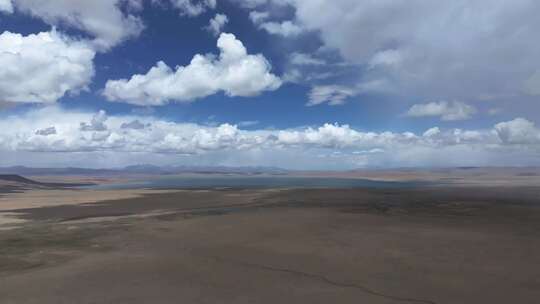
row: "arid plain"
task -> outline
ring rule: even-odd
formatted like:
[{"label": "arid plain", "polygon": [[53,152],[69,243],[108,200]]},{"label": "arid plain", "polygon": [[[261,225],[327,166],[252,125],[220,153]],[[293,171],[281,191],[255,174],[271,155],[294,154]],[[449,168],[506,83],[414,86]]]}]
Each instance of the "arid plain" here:
[{"label": "arid plain", "polygon": [[[286,303],[536,303],[540,297],[540,197],[539,169],[459,169],[432,171],[384,171],[339,173],[323,172],[298,174],[314,176],[341,176],[390,180],[436,181],[434,185],[403,188],[295,189],[167,189],[87,190],[27,185],[3,181],[0,198],[0,303]],[[42,178],[59,182],[62,177]],[[80,181],[97,180],[81,176]]]}]

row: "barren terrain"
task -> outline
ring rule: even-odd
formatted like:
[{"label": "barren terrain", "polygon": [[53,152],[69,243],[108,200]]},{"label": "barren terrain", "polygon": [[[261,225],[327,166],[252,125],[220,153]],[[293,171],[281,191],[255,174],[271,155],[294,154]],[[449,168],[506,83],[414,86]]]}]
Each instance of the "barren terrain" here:
[{"label": "barren terrain", "polygon": [[480,187],[436,187],[405,189],[286,189],[256,190],[228,189],[214,190],[36,190],[4,195],[0,201],[0,215],[13,220],[0,231],[0,298],[3,303],[322,303],[536,303],[540,295],[540,188],[530,186]]}]

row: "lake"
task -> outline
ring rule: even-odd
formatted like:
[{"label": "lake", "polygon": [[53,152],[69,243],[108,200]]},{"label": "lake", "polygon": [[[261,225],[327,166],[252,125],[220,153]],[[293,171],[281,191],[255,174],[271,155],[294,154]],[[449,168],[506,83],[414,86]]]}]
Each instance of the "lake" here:
[{"label": "lake", "polygon": [[89,186],[84,188],[97,189],[138,189],[142,188],[161,189],[183,189],[218,188],[363,188],[408,188],[421,186],[427,184],[424,182],[409,181],[405,182],[381,181],[365,179],[347,178],[309,177],[277,176],[164,176],[142,180],[135,180],[131,182],[124,183],[106,184]]}]

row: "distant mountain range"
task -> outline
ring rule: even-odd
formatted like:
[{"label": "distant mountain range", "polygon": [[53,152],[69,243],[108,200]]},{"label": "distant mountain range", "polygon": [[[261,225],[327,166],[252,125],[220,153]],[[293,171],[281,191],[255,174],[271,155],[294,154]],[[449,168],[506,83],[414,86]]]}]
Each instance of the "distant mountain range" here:
[{"label": "distant mountain range", "polygon": [[0,174],[25,175],[29,176],[44,175],[108,175],[131,174],[157,174],[168,175],[186,173],[213,174],[237,174],[248,175],[269,174],[278,175],[287,173],[288,171],[284,169],[272,167],[237,167],[215,166],[159,166],[143,164],[111,169],[97,169],[70,167],[60,168],[35,168],[22,166],[0,167]]}]

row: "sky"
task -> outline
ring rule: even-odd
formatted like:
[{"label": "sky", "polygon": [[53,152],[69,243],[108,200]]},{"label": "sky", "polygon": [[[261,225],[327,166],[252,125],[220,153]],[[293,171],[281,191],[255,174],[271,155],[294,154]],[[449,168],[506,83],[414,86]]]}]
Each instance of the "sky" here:
[{"label": "sky", "polygon": [[0,0],[0,166],[75,167],[108,168],[138,164],[220,166],[268,166],[292,169],[338,169],[408,167],[499,166],[540,166],[540,17],[540,2],[533,0],[459,0],[453,1],[395,0]]}]

